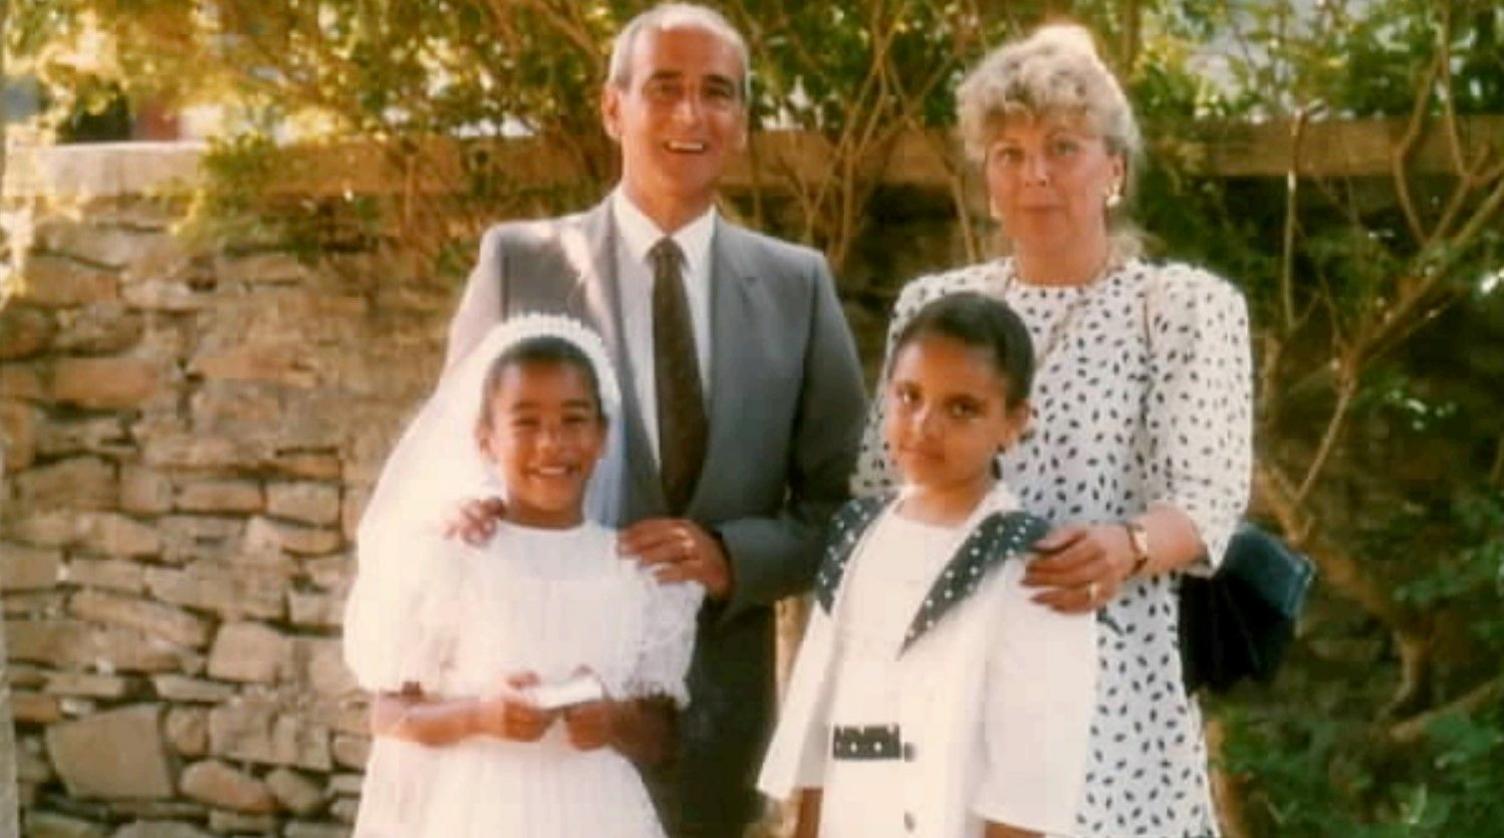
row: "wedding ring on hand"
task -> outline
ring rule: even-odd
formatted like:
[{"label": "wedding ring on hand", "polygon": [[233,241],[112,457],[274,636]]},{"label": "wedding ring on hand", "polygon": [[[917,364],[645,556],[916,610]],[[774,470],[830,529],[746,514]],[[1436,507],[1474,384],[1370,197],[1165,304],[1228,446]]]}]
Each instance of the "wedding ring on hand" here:
[{"label": "wedding ring on hand", "polygon": [[1089,582],[1087,587],[1088,603],[1095,603],[1097,599],[1098,589],[1098,583],[1094,580]]}]

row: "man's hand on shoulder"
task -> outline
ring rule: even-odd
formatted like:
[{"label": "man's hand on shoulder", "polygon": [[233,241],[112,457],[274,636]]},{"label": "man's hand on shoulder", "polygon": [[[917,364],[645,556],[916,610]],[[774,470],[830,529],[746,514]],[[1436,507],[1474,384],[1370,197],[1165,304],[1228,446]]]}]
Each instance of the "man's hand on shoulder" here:
[{"label": "man's hand on shoulder", "polygon": [[505,515],[506,507],[504,500],[499,497],[473,499],[465,502],[444,525],[444,538],[458,538],[473,546],[484,546],[495,533],[496,525]]},{"label": "man's hand on shoulder", "polygon": [[729,598],[733,581],[729,559],[720,540],[692,520],[673,518],[655,518],[641,521],[621,531],[618,538],[618,550],[621,554],[634,556],[642,565],[652,568],[658,581],[664,584],[687,581],[699,582],[713,601]]}]

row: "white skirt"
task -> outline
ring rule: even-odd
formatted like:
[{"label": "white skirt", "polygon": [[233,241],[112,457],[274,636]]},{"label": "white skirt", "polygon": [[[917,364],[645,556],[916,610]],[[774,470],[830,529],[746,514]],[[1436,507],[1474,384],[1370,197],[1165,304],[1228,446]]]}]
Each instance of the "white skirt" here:
[{"label": "white skirt", "polygon": [[477,737],[438,749],[400,740],[379,737],[374,741],[354,834],[363,838],[497,838],[502,835],[535,838],[576,838],[580,836],[604,836],[608,838],[662,838],[663,832],[636,767],[609,747],[583,753],[569,746],[562,726],[555,724],[540,742],[524,743]]}]

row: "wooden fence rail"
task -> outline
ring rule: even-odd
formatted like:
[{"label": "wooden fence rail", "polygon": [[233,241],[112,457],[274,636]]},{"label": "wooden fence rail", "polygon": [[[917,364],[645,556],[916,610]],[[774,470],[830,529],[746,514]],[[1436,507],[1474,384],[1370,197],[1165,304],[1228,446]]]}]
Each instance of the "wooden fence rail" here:
[{"label": "wooden fence rail", "polygon": [[[416,189],[421,192],[449,191],[460,179],[462,154],[495,154],[501,170],[520,187],[545,188],[578,184],[585,175],[577,160],[556,146],[530,139],[460,142],[440,138],[422,145],[404,162],[375,145],[350,143],[305,147],[282,166],[272,189],[301,195],[390,194]],[[186,143],[132,143],[13,148],[5,176],[4,193],[9,198],[42,197],[85,193],[134,194],[194,185],[201,176],[196,165],[204,147]],[[1284,177],[1296,159],[1297,137],[1289,121],[1250,124],[1198,124],[1179,137],[1160,140],[1151,153],[1174,153],[1192,173],[1218,177]],[[1308,123],[1300,133],[1298,167],[1300,175],[1343,177],[1386,176],[1392,171],[1392,156],[1407,127],[1399,118]],[[813,183],[830,172],[831,148],[827,138],[812,132],[776,131],[755,136],[756,150],[735,160],[723,184],[730,190],[788,190],[793,183]],[[900,136],[877,174],[882,184],[948,191],[954,173],[966,165],[952,136],[917,132]],[[1481,154],[1504,155],[1504,114],[1460,119],[1456,145],[1436,124],[1422,134],[1407,161],[1413,173],[1457,173],[1457,151],[1468,161]],[[118,166],[123,151],[138,165]]]}]

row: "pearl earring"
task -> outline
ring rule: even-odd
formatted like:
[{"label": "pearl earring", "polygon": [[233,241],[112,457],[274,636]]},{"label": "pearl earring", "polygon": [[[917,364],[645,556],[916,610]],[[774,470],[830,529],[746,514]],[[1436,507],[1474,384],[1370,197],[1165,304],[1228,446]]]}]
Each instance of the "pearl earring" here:
[{"label": "pearl earring", "polygon": [[1108,209],[1114,209],[1122,203],[1122,189],[1120,184],[1115,184],[1109,188],[1105,198],[1105,204]]}]

